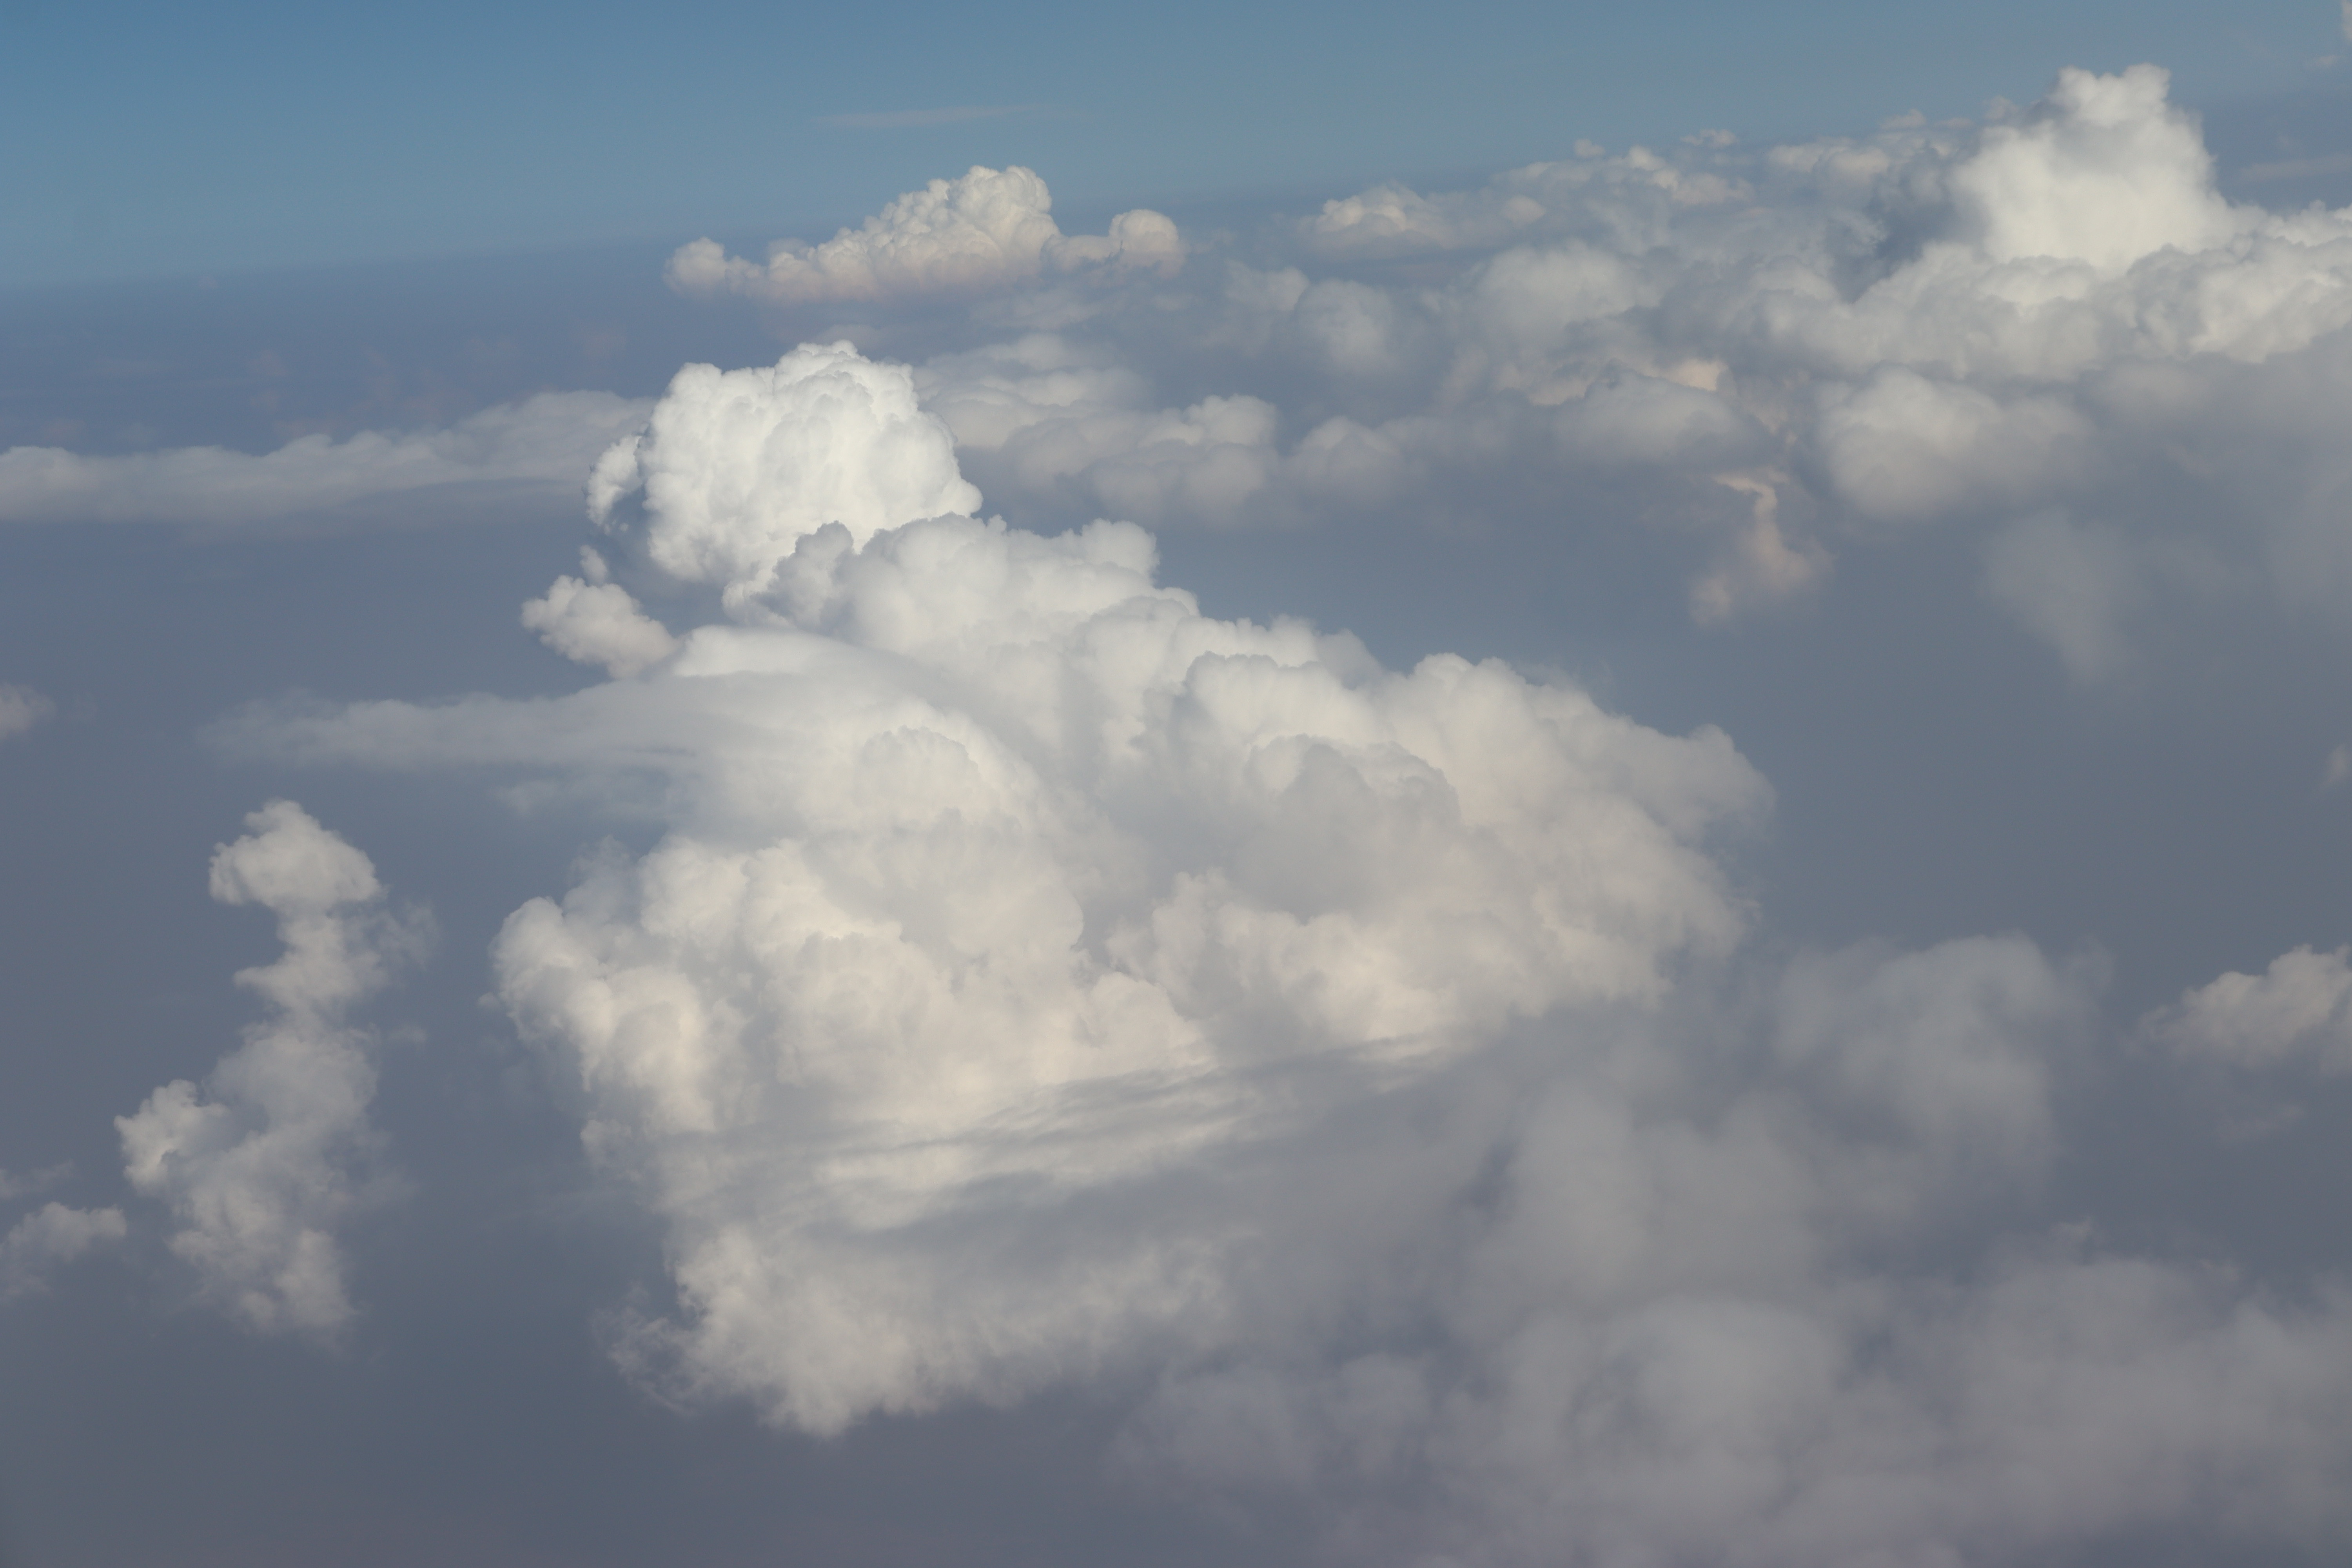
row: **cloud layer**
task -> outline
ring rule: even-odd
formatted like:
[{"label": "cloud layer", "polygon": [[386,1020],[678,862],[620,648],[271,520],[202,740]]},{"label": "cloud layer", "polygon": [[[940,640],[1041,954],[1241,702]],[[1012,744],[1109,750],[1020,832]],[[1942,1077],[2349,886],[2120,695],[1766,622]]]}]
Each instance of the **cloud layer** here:
[{"label": "cloud layer", "polygon": [[[628,675],[562,699],[254,712],[241,743],[291,761],[538,771],[562,791],[659,829],[649,852],[604,851],[568,892],[517,910],[496,944],[499,994],[520,1028],[578,1077],[586,1143],[665,1227],[672,1297],[610,1320],[621,1364],[671,1398],[740,1398],[805,1431],[1076,1385],[1146,1387],[1116,1447],[1131,1485],[1314,1511],[1322,1550],[1368,1563],[2033,1562],[2138,1531],[2194,1529],[2221,1542],[2307,1547],[2352,1530],[2331,1478],[2352,1461],[2352,1306],[2335,1287],[2275,1298],[2215,1270],[2118,1250],[2044,1207],[2066,1124],[2060,1084],[2094,1059],[2103,971],[2011,936],[1742,960],[1750,915],[1719,857],[1767,806],[1766,786],[1719,733],[1667,737],[1606,712],[1576,687],[1441,655],[1391,672],[1344,636],[1212,619],[1155,576],[1150,536],[1108,521],[1050,538],[985,521],[912,372],[834,344],[752,373],[696,368],[599,468],[594,508],[646,585],[716,584],[726,615],[673,634],[615,584],[595,624],[652,628]],[[2184,1016],[2312,1014],[2305,953],[2285,980],[2225,982]],[[586,579],[566,579],[530,612],[557,647]],[[611,647],[583,631],[567,651],[620,671]]]}]

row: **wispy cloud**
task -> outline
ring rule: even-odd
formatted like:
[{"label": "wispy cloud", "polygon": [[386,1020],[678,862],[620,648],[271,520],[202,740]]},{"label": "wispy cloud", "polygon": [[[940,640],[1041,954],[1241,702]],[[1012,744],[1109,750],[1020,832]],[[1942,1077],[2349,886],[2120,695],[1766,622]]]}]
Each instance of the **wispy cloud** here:
[{"label": "wispy cloud", "polygon": [[2337,174],[2352,169],[2352,150],[2306,158],[2250,164],[2240,171],[2240,179],[2249,183],[2263,183]]},{"label": "wispy cloud", "polygon": [[1048,113],[1054,106],[1043,104],[957,106],[877,112],[856,112],[817,117],[815,123],[831,128],[863,130],[886,130],[919,128],[975,121]]}]

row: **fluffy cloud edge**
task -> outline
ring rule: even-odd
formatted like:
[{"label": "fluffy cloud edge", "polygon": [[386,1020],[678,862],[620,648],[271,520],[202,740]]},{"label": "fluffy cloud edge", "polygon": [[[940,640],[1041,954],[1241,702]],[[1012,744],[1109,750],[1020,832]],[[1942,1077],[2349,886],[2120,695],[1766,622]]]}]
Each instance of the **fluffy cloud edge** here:
[{"label": "fluffy cloud edge", "polygon": [[740,295],[786,306],[981,295],[1045,277],[1077,274],[1169,273],[1182,266],[1186,247],[1172,220],[1145,208],[1120,213],[1101,236],[1065,236],[1053,218],[1046,183],[1032,170],[1014,164],[1001,171],[976,165],[961,177],[931,181],[924,189],[901,195],[856,229],[845,228],[822,245],[784,238],[772,245],[764,263],[729,255],[717,242],[703,237],[681,247],[667,262],[664,277],[674,290],[690,296]]}]

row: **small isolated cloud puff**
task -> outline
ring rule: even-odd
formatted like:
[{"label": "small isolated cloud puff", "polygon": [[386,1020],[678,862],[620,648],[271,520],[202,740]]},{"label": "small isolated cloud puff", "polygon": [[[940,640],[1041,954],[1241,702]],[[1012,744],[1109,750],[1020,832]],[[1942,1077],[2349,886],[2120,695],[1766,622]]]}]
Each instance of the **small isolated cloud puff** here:
[{"label": "small isolated cloud puff", "polygon": [[0,683],[0,742],[27,731],[54,713],[56,705],[47,697],[30,687]]},{"label": "small isolated cloud puff", "polygon": [[215,1067],[204,1090],[185,1079],[160,1087],[136,1113],[117,1119],[129,1180],[139,1192],[165,1203],[176,1223],[170,1248],[195,1269],[199,1297],[253,1331],[334,1338],[353,1316],[334,1227],[357,1202],[355,1177],[377,1142],[366,1117],[375,1081],[363,1035],[342,1023],[349,1008],[383,984],[393,966],[415,955],[426,937],[420,917],[390,917],[371,861],[291,802],[275,801],[247,817],[248,835],[216,849],[211,866],[211,895],[227,905],[257,904],[276,914],[285,952],[272,964],[239,972],[236,982],[264,997],[272,1014]]},{"label": "small isolated cloud puff", "polygon": [[2150,1015],[2143,1027],[2187,1058],[2249,1069],[2306,1067],[2329,1074],[2352,1073],[2352,949],[2321,953],[2304,945],[2280,956],[2260,975],[2233,972],[2184,994],[2178,1005]]},{"label": "small isolated cloud puff", "polygon": [[576,662],[603,666],[614,678],[630,677],[670,656],[677,645],[667,629],[646,614],[627,590],[608,581],[608,568],[596,551],[583,547],[583,577],[560,576],[543,597],[527,602],[520,615],[521,625],[541,634],[541,640],[556,652]]},{"label": "small isolated cloud puff", "polygon": [[226,527],[287,518],[350,519],[356,504],[388,496],[404,503],[387,519],[366,513],[365,521],[431,520],[450,491],[475,487],[530,488],[550,494],[570,491],[598,450],[643,420],[647,405],[600,392],[548,393],[482,411],[445,429],[402,433],[363,432],[339,441],[313,434],[259,456],[216,447],[192,447],[127,456],[86,457],[50,447],[15,447],[0,453],[0,522],[157,522]]},{"label": "small isolated cloud puff", "polygon": [[110,1207],[87,1211],[53,1201],[18,1221],[0,1240],[0,1302],[45,1289],[47,1274],[53,1268],[70,1262],[99,1247],[122,1240],[126,1234],[126,1220],[120,1208]]},{"label": "small isolated cloud puff", "polygon": [[1103,236],[1064,236],[1052,217],[1046,184],[1030,169],[1013,165],[1001,171],[976,166],[958,180],[933,180],[925,189],[902,195],[856,229],[845,228],[821,246],[788,239],[774,242],[764,264],[730,256],[713,240],[701,238],[678,248],[665,268],[670,287],[687,294],[738,293],[785,305],[878,300],[932,294],[974,294],[998,289],[1038,276],[1108,267],[1168,272],[1181,265],[1185,249],[1175,225],[1161,214],[1141,209],[1118,214]]}]

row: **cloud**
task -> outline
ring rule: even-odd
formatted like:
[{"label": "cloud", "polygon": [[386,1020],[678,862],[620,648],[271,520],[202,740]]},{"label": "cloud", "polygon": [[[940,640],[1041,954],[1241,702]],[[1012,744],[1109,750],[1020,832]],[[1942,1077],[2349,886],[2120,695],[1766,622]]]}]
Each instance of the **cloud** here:
[{"label": "cloud", "polygon": [[50,700],[37,690],[21,685],[0,684],[0,742],[23,734],[53,714],[56,707]]},{"label": "cloud", "polygon": [[[668,1230],[680,1308],[626,1334],[625,1357],[661,1386],[751,1396],[779,1420],[829,1432],[869,1413],[1018,1396],[1092,1367],[1216,1336],[1231,1310],[1220,1275],[1250,1228],[1230,1204],[1186,1197],[1233,1151],[1262,1147],[1343,1101],[1423,1078],[1518,1024],[1568,1007],[1647,1004],[1683,965],[1723,952],[1745,926],[1744,908],[1700,843],[1759,810],[1763,786],[1719,733],[1669,738],[1606,713],[1579,689],[1444,656],[1385,671],[1352,638],[1203,617],[1189,595],[1156,584],[1150,536],[1110,522],[1052,539],[931,510],[958,479],[942,436],[917,430],[894,461],[871,460],[877,432],[912,416],[911,377],[839,348],[799,351],[771,374],[682,375],[632,462],[647,474],[641,547],[729,590],[730,621],[694,627],[645,676],[551,702],[361,707],[275,723],[267,738],[311,754],[575,771],[620,797],[651,767],[667,835],[648,855],[602,861],[566,897],[519,910],[497,945],[499,994],[521,1027],[573,1068],[591,1099],[590,1146],[635,1180]],[[698,551],[670,548],[690,515]]]},{"label": "cloud", "polygon": [[2304,1066],[2329,1074],[2352,1072],[2352,954],[2344,949],[2322,953],[2303,945],[2275,959],[2263,975],[2233,972],[2184,994],[2178,1004],[2149,1016],[2143,1027],[2187,1058],[2252,1070]]},{"label": "cloud", "polygon": [[1978,151],[1952,174],[1955,205],[1983,255],[1996,264],[2034,259],[2080,261],[2110,275],[2167,247],[2189,254],[2213,249],[2234,236],[2242,221],[2212,190],[2212,163],[2194,122],[2167,104],[2168,74],[2155,66],[2139,65],[2109,78],[2074,68],[2063,72],[2039,112],[2021,124],[1991,126]]},{"label": "cloud", "polygon": [[708,364],[680,370],[641,434],[617,442],[598,458],[588,486],[590,516],[609,527],[628,504],[643,508],[644,550],[654,565],[681,581],[723,584],[734,606],[766,592],[803,539],[829,523],[845,526],[853,542],[914,519],[977,510],[982,496],[958,472],[950,436],[938,418],[919,407],[910,379],[901,367],[873,364],[844,343],[800,346],[772,366],[725,372]]},{"label": "cloud", "polygon": [[560,576],[544,597],[525,603],[520,618],[525,627],[537,631],[548,646],[569,659],[603,666],[614,677],[630,677],[670,656],[677,646],[666,628],[645,614],[628,591],[608,581],[608,569],[598,552],[583,547],[583,577]]},{"label": "cloud", "polygon": [[842,113],[819,117],[816,123],[840,129],[908,129],[1040,113],[1051,106],[1041,104],[963,106],[892,111]]},{"label": "cloud", "polygon": [[[1250,1343],[1171,1371],[1119,1440],[1129,1476],[1228,1499],[1312,1497],[1324,1552],[1368,1563],[1718,1561],[1759,1564],[2053,1561],[2112,1532],[2193,1529],[2292,1546],[2339,1537],[2352,1521],[2327,1479],[2352,1448],[2339,1415],[2352,1308],[2338,1291],[2298,1308],[2252,1300],[2225,1275],[2109,1253],[2078,1234],[2007,1239],[1954,1275],[1950,1247],[2039,1183],[2055,1147],[2054,1070],[2089,1033],[2095,971],[2059,966],[2015,938],[1958,942],[1912,953],[1868,948],[1798,962],[1758,1026],[1763,1069],[1703,1089],[1727,1047],[1652,1026],[1612,1049],[1565,1032],[1503,1138],[1500,1176],[1405,1138],[1349,1152],[1361,1165],[1289,1173],[1296,1187],[1336,1194],[1362,1169],[1391,1173],[1360,1210],[1303,1204],[1265,1249],[1267,1300]],[[1332,1233],[1354,1225],[1388,1242],[1370,1268],[1315,1283]],[[1400,1201],[1416,1163],[1439,1203]],[[1439,1278],[1399,1289],[1416,1261]]]},{"label": "cloud", "polygon": [[127,1225],[120,1208],[81,1209],[52,1201],[21,1219],[0,1238],[0,1302],[45,1289],[47,1272],[52,1268],[72,1261],[100,1247],[123,1240]]},{"label": "cloud", "polygon": [[[1806,593],[1929,592],[1921,572],[1837,572],[1833,553],[1906,550],[2051,647],[2079,686],[2123,684],[2178,610],[2342,616],[2352,475],[2352,216],[2231,206],[2160,72],[2065,73],[2041,105],[1794,146],[1591,150],[1454,194],[1381,185],[1129,290],[1070,289],[1042,190],[982,170],[767,268],[688,247],[710,289],[919,307],[896,324],[919,364],[814,343],[751,369],[692,365],[593,463],[593,550],[520,611],[523,628],[609,677],[562,697],[255,705],[214,732],[246,761],[482,774],[524,809],[553,800],[618,835],[506,921],[492,954],[498,1005],[562,1073],[588,1154],[661,1232],[659,1279],[603,1317],[610,1350],[639,1384],[671,1401],[739,1400],[801,1431],[1076,1390],[1107,1411],[1124,1481],[1307,1531],[1306,1552],[1369,1565],[2038,1563],[2173,1539],[2221,1561],[2273,1550],[2330,1558],[2352,1534],[2352,1298],[2327,1277],[2277,1284],[2081,1220],[2086,1113],[2117,1072],[2103,965],[2006,934],[1811,952],[1761,921],[1744,877],[1771,794],[1727,735],[1645,729],[1571,681],[1442,654],[1391,669],[1344,632],[1216,618],[1162,576],[1145,528],[1322,525],[1292,547],[1339,572],[1360,528],[1501,534],[1507,560],[1564,559],[1542,535],[1636,526],[1688,573],[1690,613],[1717,626]],[[2352,953],[2302,948],[2147,1016],[2132,1072],[2193,1088],[2199,1064],[2333,1073],[2351,1059]],[[268,1259],[214,1266],[288,1325],[293,1235],[337,1240],[363,1171],[367,1058],[334,996],[278,1011],[343,1085],[334,1117],[287,1123],[315,1210],[259,1185]],[[277,1128],[228,1080],[162,1091],[140,1118],[157,1141],[236,1110],[249,1142]],[[1888,719],[1968,739],[1940,707]],[[330,1330],[350,1304],[318,1291],[300,1310]],[[215,1179],[196,1152],[155,1182]],[[373,895],[316,918],[375,921]],[[1421,582],[1387,584],[1409,625]]]},{"label": "cloud", "polygon": [[665,270],[671,288],[687,294],[737,293],[784,305],[864,301],[936,294],[970,295],[1002,289],[1046,274],[1097,268],[1170,271],[1181,264],[1185,249],[1174,224],[1160,214],[1140,209],[1117,215],[1104,236],[1065,236],[1050,216],[1050,194],[1039,175],[1017,165],[1000,171],[976,166],[958,180],[933,180],[924,190],[904,194],[856,229],[845,228],[820,246],[790,239],[774,242],[764,264],[730,256],[715,241],[701,238],[678,248]]},{"label": "cloud", "polygon": [[482,411],[445,429],[402,433],[363,432],[339,441],[321,435],[302,437],[268,454],[254,455],[215,447],[194,447],[126,456],[88,457],[52,447],[17,447],[0,453],[0,523],[160,522],[235,530],[291,519],[331,525],[430,522],[458,510],[478,512],[488,500],[508,511],[524,499],[572,493],[593,457],[616,436],[642,423],[646,406],[603,392],[546,393]]},{"label": "cloud", "polygon": [[378,1142],[366,1113],[376,1084],[364,1034],[345,1024],[345,1015],[420,950],[426,931],[419,915],[392,916],[368,858],[283,799],[247,816],[248,835],[216,849],[211,864],[211,896],[226,905],[257,904],[276,914],[286,952],[271,964],[238,972],[236,982],[262,996],[271,1015],[215,1066],[205,1087],[182,1079],[157,1089],[137,1112],[117,1119],[127,1177],[137,1191],[167,1205],[175,1224],[170,1249],[195,1270],[199,1296],[252,1331],[334,1338],[354,1316],[334,1227],[360,1201],[360,1178]]},{"label": "cloud", "polygon": [[[601,472],[607,539],[649,574],[719,587],[723,614],[676,633],[666,655],[569,697],[249,710],[231,734],[248,755],[383,767],[522,771],[654,832],[650,849],[598,851],[568,890],[515,910],[493,952],[499,997],[519,1028],[578,1079],[586,1146],[663,1226],[669,1290],[612,1313],[608,1342],[632,1376],[673,1400],[740,1399],[803,1431],[1077,1386],[1128,1404],[1113,1458],[1129,1484],[1312,1517],[1315,1551],[1367,1564],[1708,1561],[1765,1565],[2035,1561],[2164,1531],[2252,1549],[2340,1542],[2352,1524],[2335,1479],[2352,1459],[2352,1300],[2333,1286],[2277,1299],[2226,1273],[2118,1249],[2049,1206],[2068,1131],[2064,1083],[2096,1074],[2103,968],[2007,935],[1794,954],[1744,945],[1753,916],[1721,856],[1768,806],[1767,786],[1720,733],[1667,736],[1606,711],[1576,686],[1441,654],[1391,671],[1344,634],[1215,619],[1158,578],[1152,537],[1120,521],[1046,536],[982,519],[923,384],[1005,449],[1078,402],[1136,399],[1120,370],[1043,337],[918,374],[834,344],[754,373],[692,370]],[[1581,394],[1598,449],[1683,448],[1698,385],[1636,373]],[[2313,1028],[2352,991],[2344,957],[2304,954],[2261,1007],[2183,1003]],[[1780,494],[1784,472],[1708,479],[1736,503]]]},{"label": "cloud", "polygon": [[[1989,529],[2063,510],[2083,539],[2100,538],[2154,613],[2210,574],[2178,569],[2184,552],[2268,576],[2281,597],[2309,596],[2349,570],[2332,524],[2347,474],[2340,387],[2352,310],[2352,218],[2316,209],[2284,215],[2223,201],[2193,118],[2168,102],[2165,72],[2138,66],[2115,76],[2063,71],[2043,102],[1976,124],[1895,121],[1872,135],[1758,149],[1707,136],[1661,152],[1589,149],[1454,193],[1382,184],[1192,264],[1143,298],[1107,294],[1074,308],[1029,238],[1013,270],[975,262],[1003,292],[917,372],[921,396],[954,433],[964,469],[1001,507],[1073,521],[1110,514],[1168,529],[1459,518],[1524,529],[1668,517],[1702,545],[1689,595],[1694,616],[1718,623],[1823,585],[1835,553],[1925,526]],[[2069,657],[2109,680],[2138,658],[2142,634],[2120,621]],[[849,279],[885,241],[853,235],[836,242]],[[778,265],[820,293],[814,250]]]}]

